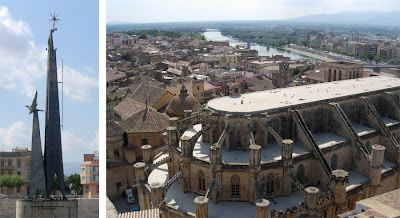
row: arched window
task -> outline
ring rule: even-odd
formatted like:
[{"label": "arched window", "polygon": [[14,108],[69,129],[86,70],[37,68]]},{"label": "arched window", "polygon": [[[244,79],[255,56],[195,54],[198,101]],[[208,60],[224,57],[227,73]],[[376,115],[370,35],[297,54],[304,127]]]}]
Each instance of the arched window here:
[{"label": "arched window", "polygon": [[273,174],[271,173],[269,173],[267,177],[266,186],[266,193],[268,194],[272,194],[274,191],[275,179]]},{"label": "arched window", "polygon": [[233,175],[231,178],[231,197],[236,197],[234,198],[240,197],[240,179],[237,175]]},{"label": "arched window", "polygon": [[333,77],[332,81],[336,81],[336,76],[337,72],[336,74],[336,68],[333,72]]},{"label": "arched window", "polygon": [[305,168],[303,164],[300,164],[298,168],[297,167],[297,172],[296,176],[298,181],[303,184],[306,182],[305,172]]},{"label": "arched window", "polygon": [[199,190],[205,191],[205,176],[202,170],[199,170],[198,177]]},{"label": "arched window", "polygon": [[143,138],[141,139],[142,145],[148,145],[148,138]]},{"label": "arched window", "polygon": [[338,157],[338,155],[336,154],[334,154],[331,159],[331,166],[332,170],[333,170],[337,169]]},{"label": "arched window", "polygon": [[332,73],[330,68],[328,71],[328,81],[331,81],[331,75]]}]

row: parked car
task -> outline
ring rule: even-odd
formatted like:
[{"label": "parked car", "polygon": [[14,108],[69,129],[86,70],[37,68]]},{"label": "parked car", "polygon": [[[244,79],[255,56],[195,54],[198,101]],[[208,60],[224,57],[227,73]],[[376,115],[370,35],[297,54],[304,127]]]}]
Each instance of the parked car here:
[{"label": "parked car", "polygon": [[0,194],[0,199],[7,199],[8,197],[8,196],[4,194]]},{"label": "parked car", "polygon": [[128,203],[132,203],[136,202],[135,198],[133,194],[132,189],[126,189],[125,194],[126,194],[126,198]]}]

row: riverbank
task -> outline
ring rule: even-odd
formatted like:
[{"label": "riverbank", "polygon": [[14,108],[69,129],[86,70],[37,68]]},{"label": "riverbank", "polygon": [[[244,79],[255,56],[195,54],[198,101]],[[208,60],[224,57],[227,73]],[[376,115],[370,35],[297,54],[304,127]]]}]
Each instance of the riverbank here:
[{"label": "riverbank", "polygon": [[288,46],[283,46],[285,47],[280,48],[287,51],[291,51],[291,52],[300,54],[304,56],[305,56],[322,61],[327,62],[334,61],[336,60],[332,59],[319,55],[308,52],[293,48],[289,48]]}]

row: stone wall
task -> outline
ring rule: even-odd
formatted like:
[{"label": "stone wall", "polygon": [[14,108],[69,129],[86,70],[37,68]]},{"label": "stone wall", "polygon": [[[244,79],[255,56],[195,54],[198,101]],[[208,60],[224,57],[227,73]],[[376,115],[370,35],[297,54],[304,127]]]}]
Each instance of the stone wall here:
[{"label": "stone wall", "polygon": [[[135,182],[135,175],[134,168],[131,164],[128,164],[121,166],[107,169],[107,196],[112,198],[113,197],[121,195],[123,190],[124,190],[133,186]],[[120,190],[118,190],[116,184],[120,182],[121,183]]]},{"label": "stone wall", "polygon": [[81,218],[91,218],[99,217],[99,200],[98,198],[95,198],[91,199],[78,199],[78,217]]},{"label": "stone wall", "polygon": [[0,199],[0,217],[2,218],[11,217],[15,217],[16,215],[16,200],[14,199]]},{"label": "stone wall", "polygon": [[[82,218],[91,217],[99,217],[99,199],[78,199],[78,217]],[[0,199],[0,218],[15,217],[16,215],[16,199]]]}]

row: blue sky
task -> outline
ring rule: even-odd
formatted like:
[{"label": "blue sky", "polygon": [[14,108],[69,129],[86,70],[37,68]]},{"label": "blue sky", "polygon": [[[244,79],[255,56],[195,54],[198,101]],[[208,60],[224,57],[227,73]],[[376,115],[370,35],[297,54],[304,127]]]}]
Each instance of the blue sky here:
[{"label": "blue sky", "polygon": [[[57,31],[53,35],[55,48],[57,48],[57,60],[59,75],[61,74],[61,64],[63,59],[64,65],[64,126],[62,130],[63,156],[64,162],[83,162],[83,153],[91,153],[98,150],[99,102],[99,28],[99,0],[81,1],[74,0],[66,1],[54,1],[49,0],[39,1],[8,1],[0,0],[0,99],[1,103],[0,112],[0,151],[10,151],[15,147],[30,147],[31,141],[31,135],[32,115],[28,115],[28,110],[24,107],[31,104],[36,89],[38,93],[38,108],[43,110],[45,106],[46,86],[47,41],[52,24],[48,20],[53,12],[59,13],[60,22],[56,24]],[[44,112],[39,113],[42,140],[44,144]]]},{"label": "blue sky", "polygon": [[132,22],[136,23],[157,22],[192,21],[238,20],[272,20],[293,18],[308,15],[325,13],[329,14],[347,11],[374,10],[381,11],[400,11],[400,5],[398,0],[318,0],[248,0],[244,1],[232,0],[204,0],[198,1],[176,0],[149,0],[143,1],[121,0],[106,0],[107,19],[107,23],[114,22]]}]

